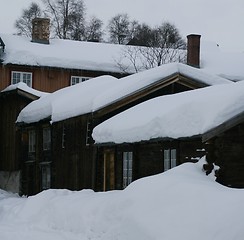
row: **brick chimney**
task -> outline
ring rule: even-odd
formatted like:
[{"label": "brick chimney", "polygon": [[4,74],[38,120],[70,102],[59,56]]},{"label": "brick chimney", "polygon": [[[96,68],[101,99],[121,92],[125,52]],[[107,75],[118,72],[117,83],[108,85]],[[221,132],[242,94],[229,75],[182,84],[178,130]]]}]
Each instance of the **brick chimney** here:
[{"label": "brick chimney", "polygon": [[34,18],[32,21],[32,42],[45,44],[49,44],[50,28],[49,30],[50,24],[50,19],[48,18]]},{"label": "brick chimney", "polygon": [[200,68],[200,41],[201,35],[193,34],[191,34],[187,36],[187,64],[194,67],[199,68]]}]

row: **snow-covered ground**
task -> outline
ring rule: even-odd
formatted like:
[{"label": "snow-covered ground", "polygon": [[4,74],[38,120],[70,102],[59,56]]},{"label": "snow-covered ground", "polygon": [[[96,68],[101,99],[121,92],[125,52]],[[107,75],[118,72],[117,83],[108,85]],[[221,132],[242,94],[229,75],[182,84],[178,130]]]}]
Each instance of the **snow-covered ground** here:
[{"label": "snow-covered ground", "polygon": [[213,176],[206,176],[202,169],[203,160],[196,164],[187,163],[161,174],[135,181],[124,190],[96,193],[90,190],[77,191],[59,190],[48,190],[27,198],[0,191],[0,240],[13,240],[17,239],[24,240],[106,240],[190,240],[244,240],[244,190],[227,188],[215,182]]}]

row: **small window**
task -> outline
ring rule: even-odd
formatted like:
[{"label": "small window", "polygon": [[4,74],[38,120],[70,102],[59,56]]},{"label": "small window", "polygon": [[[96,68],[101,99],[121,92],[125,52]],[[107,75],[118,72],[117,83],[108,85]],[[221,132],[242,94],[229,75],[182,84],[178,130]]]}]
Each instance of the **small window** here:
[{"label": "small window", "polygon": [[41,172],[42,180],[41,182],[42,186],[41,185],[42,190],[50,189],[51,185],[51,169],[50,165],[43,165],[41,168]]},{"label": "small window", "polygon": [[66,140],[66,130],[64,125],[63,124],[62,133],[62,148],[64,149],[65,148]]},{"label": "small window", "polygon": [[22,72],[12,71],[11,82],[11,84],[16,84],[20,82],[24,82],[25,83],[30,87],[32,87],[32,73],[28,72]]},{"label": "small window", "polygon": [[28,143],[29,141],[28,148],[30,153],[31,153],[35,152],[36,144],[36,134],[34,130],[30,130],[29,133],[29,138]]},{"label": "small window", "polygon": [[43,150],[50,150],[51,148],[51,132],[49,127],[47,128],[43,128]]},{"label": "small window", "polygon": [[133,162],[133,153],[131,152],[123,152],[123,188],[124,188],[129,185],[132,181]]},{"label": "small window", "polygon": [[71,76],[71,85],[73,85],[77,84],[81,82],[83,82],[90,79],[90,77],[78,76]]},{"label": "small window", "polygon": [[166,171],[176,166],[177,165],[176,154],[176,149],[165,149],[164,152],[164,171]]},{"label": "small window", "polygon": [[86,143],[87,147],[91,142],[92,140],[92,135],[91,137],[92,131],[92,124],[90,119],[87,123],[86,136]]}]

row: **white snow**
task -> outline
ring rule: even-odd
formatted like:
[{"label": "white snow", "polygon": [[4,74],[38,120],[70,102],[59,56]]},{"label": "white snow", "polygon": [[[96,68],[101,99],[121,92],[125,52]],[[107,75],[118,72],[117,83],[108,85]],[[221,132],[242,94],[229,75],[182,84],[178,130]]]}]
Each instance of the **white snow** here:
[{"label": "white snow", "polygon": [[244,210],[243,206],[244,198],[244,190],[227,188],[215,182],[213,176],[206,176],[202,169],[203,159],[196,164],[187,163],[161,174],[141,179],[130,184],[125,190],[95,193],[91,190],[73,191],[62,189],[55,189],[44,191],[32,197],[19,197],[0,190],[0,230],[1,240],[23,239],[28,240],[106,240],[159,240],[163,239],[172,240],[186,239],[191,240],[228,240],[232,239],[243,240],[244,232]]},{"label": "white snow", "polygon": [[88,81],[83,82],[77,85],[65,88],[57,91],[44,98],[38,100],[29,104],[26,108],[23,109],[18,117],[17,122],[23,122],[27,123],[36,122],[47,117],[51,117],[51,121],[55,122],[87,113],[95,111],[132,94],[142,90],[147,87],[156,83],[167,80],[171,75],[181,74],[192,79],[196,82],[204,83],[208,85],[213,85],[217,84],[230,83],[228,80],[208,73],[203,70],[196,69],[180,63],[170,63],[172,64],[167,64],[119,79],[114,78],[110,76],[105,76],[94,78]]},{"label": "white snow", "polygon": [[39,91],[32,88],[31,88],[24,83],[22,82],[18,82],[20,83],[10,85],[0,92],[6,92],[14,90],[19,89],[26,92],[39,97],[47,95],[49,93]]},{"label": "white snow", "polygon": [[68,40],[54,39],[50,39],[50,44],[42,44],[31,42],[31,39],[21,36],[17,36],[5,34],[0,34],[1,37],[5,44],[5,52],[3,64],[15,64],[35,66],[44,66],[65,68],[74,69],[81,69],[114,72],[122,72],[115,61],[115,60],[120,58],[123,47],[123,45],[102,43],[86,42]]},{"label": "white snow", "polygon": [[244,62],[244,52],[240,53],[235,52],[231,52],[221,51],[221,49],[216,43],[203,41],[201,42],[200,59],[200,68],[204,69],[209,72],[216,75],[221,76],[230,80],[237,81],[244,80],[244,70],[243,66]]},{"label": "white snow", "polygon": [[115,77],[109,76],[100,76],[102,77],[93,78],[87,81],[65,88],[59,90],[44,97],[32,102],[23,109],[20,113],[17,119],[17,122],[23,122],[27,123],[36,122],[42,119],[46,118],[51,117],[51,122],[54,122],[84,114],[90,112],[92,108],[92,103],[94,98],[102,92],[111,87],[119,80]]},{"label": "white snow", "polygon": [[[57,39],[50,39],[50,45],[34,43],[26,37],[0,33],[0,36],[3,40],[5,44],[5,54],[3,60],[3,64],[15,64],[35,66],[44,66],[77,69],[95,70],[109,72],[123,72],[125,68],[128,73],[134,73],[135,71],[128,57],[124,57],[124,52],[137,47],[116,44],[100,43],[76,41]],[[235,81],[244,80],[244,70],[243,66],[244,60],[244,53],[236,53],[221,51],[221,48],[215,43],[201,41],[201,62],[200,67],[213,74],[221,76]],[[139,69],[143,69],[140,55],[138,56],[136,61]],[[119,68],[120,63],[124,69]]]},{"label": "white snow", "polygon": [[136,142],[144,140],[149,140],[155,138],[171,138],[175,139],[183,137],[190,137],[196,135],[202,134],[244,111],[244,81],[235,83],[218,85],[171,95],[164,96],[152,99],[127,110],[111,118],[97,126],[93,131],[92,137],[97,143],[112,142],[116,143],[131,142]]}]

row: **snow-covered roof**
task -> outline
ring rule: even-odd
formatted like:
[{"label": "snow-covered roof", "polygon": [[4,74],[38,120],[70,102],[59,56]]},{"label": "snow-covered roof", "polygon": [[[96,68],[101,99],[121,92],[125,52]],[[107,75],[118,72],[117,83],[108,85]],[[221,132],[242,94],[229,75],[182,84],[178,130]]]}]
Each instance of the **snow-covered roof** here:
[{"label": "snow-covered roof", "polygon": [[[0,34],[0,36],[5,44],[5,53],[3,56],[3,64],[15,64],[35,66],[44,66],[65,68],[72,69],[83,69],[95,71],[114,72],[123,72],[119,64],[123,66],[129,74],[136,72],[129,58],[124,56],[126,49],[135,48],[132,46],[128,46],[116,44],[102,43],[87,42],[58,39],[50,39],[50,44],[42,44],[31,42],[30,39],[25,37],[7,34]],[[201,41],[201,62],[200,67],[211,73],[233,80],[244,80],[244,70],[243,66],[244,60],[244,53],[234,53],[224,52],[214,43]],[[143,69],[139,56],[137,60],[137,64],[141,70]]]},{"label": "snow-covered roof", "polygon": [[96,143],[101,143],[112,142],[116,143],[131,142],[136,142],[158,138],[170,138],[175,139],[200,135],[239,114],[244,111],[244,81],[236,83],[218,85],[171,95],[159,97],[140,104],[132,108],[113,117],[97,126],[94,130],[92,135]]},{"label": "snow-covered roof", "polygon": [[[80,69],[109,72],[122,72],[116,61],[118,61],[121,57],[124,45],[115,44],[101,43],[56,39],[50,39],[50,44],[42,44],[31,42],[31,39],[21,36],[4,34],[0,34],[0,36],[5,44],[5,53],[3,56],[3,64],[14,64],[36,66],[44,66],[65,68],[72,69]],[[130,72],[130,68],[126,70]]]},{"label": "snow-covered roof", "polygon": [[230,80],[237,81],[244,80],[244,52],[240,53],[236,52],[227,52],[221,51],[221,48],[215,43],[202,41],[201,43],[200,58],[200,68],[205,70],[211,73],[221,76]]},{"label": "snow-covered roof", "polygon": [[209,74],[202,70],[196,69],[183,64],[171,63],[172,64],[167,64],[119,79],[109,76],[105,76],[94,78],[88,81],[56,91],[49,96],[38,100],[30,104],[22,110],[17,120],[19,122],[23,122],[27,123],[36,122],[47,117],[51,117],[52,122],[56,122],[62,120],[98,110],[110,104],[146,88],[160,81],[165,81],[166,78],[179,73],[191,78],[197,82],[204,83],[207,85],[230,83],[231,82],[220,77]]},{"label": "snow-covered roof", "polygon": [[17,119],[17,122],[24,122],[26,123],[37,122],[42,119],[50,117],[52,122],[60,121],[69,118],[91,112],[93,100],[98,95],[114,85],[118,80],[117,78],[110,76],[104,76],[96,77],[87,81],[65,88],[59,90],[35,101],[26,106],[20,113]]},{"label": "snow-covered roof", "polygon": [[46,95],[49,93],[39,91],[32,88],[31,88],[24,83],[23,82],[19,82],[19,83],[11,85],[10,85],[1,91],[0,93],[3,93],[11,91],[18,89],[30,94],[35,95],[33,96],[41,97]]}]

